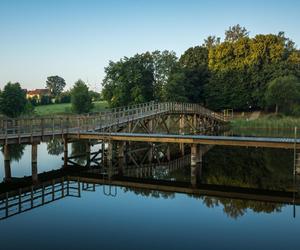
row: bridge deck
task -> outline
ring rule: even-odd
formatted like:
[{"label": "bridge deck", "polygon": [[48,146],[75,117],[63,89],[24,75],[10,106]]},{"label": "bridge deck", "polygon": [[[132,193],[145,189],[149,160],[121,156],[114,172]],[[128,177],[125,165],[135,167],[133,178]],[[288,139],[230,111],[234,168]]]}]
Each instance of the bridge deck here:
[{"label": "bridge deck", "polygon": [[180,103],[157,103],[151,102],[143,104],[127,107],[120,108],[94,114],[49,117],[33,118],[9,119],[0,119],[0,144],[21,143],[31,143],[32,141],[36,141],[59,136],[61,137],[70,132],[75,132],[79,133],[87,131],[116,131],[116,128],[124,127],[131,122],[152,118],[159,115],[174,114],[196,114],[220,124],[224,124],[226,122],[223,116],[207,109],[198,104]]},{"label": "bridge deck", "polygon": [[284,138],[253,137],[245,137],[223,136],[192,135],[165,134],[153,134],[131,133],[108,133],[86,132],[79,133],[69,133],[67,138],[74,139],[89,139],[104,140],[127,141],[146,142],[169,143],[180,143],[195,144],[218,145],[236,146],[249,147],[262,147],[275,148],[294,149],[296,143],[297,148],[300,148],[300,139]]},{"label": "bridge deck", "polygon": [[83,174],[82,176],[70,177],[68,179],[74,181],[78,180],[85,183],[92,183],[104,185],[112,185],[116,186],[133,188],[153,190],[157,190],[167,192],[181,193],[200,196],[211,196],[228,198],[235,199],[241,199],[259,201],[277,203],[291,204],[300,205],[300,200],[297,193],[295,197],[296,190],[284,191],[261,190],[253,188],[242,188],[238,187],[217,185],[207,184],[200,184],[196,187],[191,187],[190,183],[173,181],[155,180],[143,179],[137,178],[123,177],[115,178],[111,180],[106,180],[96,175],[87,175]]}]

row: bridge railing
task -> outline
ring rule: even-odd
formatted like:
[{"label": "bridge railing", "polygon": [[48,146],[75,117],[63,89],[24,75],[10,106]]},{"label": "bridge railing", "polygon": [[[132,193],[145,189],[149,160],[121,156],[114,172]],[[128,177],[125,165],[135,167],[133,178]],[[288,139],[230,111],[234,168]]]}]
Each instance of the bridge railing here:
[{"label": "bridge railing", "polygon": [[50,117],[32,118],[8,119],[0,119],[0,136],[3,137],[30,135],[38,135],[61,134],[77,131],[79,132],[84,131],[107,129],[109,127],[156,114],[160,114],[165,112],[176,113],[185,113],[187,112],[198,113],[224,122],[224,117],[197,104],[172,102],[157,103],[155,102],[150,102],[126,107],[115,108],[111,110],[90,114],[79,115],[61,116]]}]

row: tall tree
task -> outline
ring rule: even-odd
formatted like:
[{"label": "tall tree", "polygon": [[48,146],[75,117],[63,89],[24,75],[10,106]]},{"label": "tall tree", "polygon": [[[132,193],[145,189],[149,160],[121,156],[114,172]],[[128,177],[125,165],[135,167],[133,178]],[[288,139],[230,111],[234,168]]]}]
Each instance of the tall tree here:
[{"label": "tall tree", "polygon": [[202,46],[195,46],[197,47],[192,47],[186,50],[180,58],[179,61],[180,65],[184,68],[193,69],[195,69],[203,67],[207,67],[208,63],[208,50],[206,47]]},{"label": "tall tree", "polygon": [[154,88],[155,84],[154,77],[154,72],[153,59],[150,53],[148,52],[142,54],[137,54],[131,58],[125,57],[120,60],[121,61],[115,62],[111,61],[105,69],[106,76],[105,77],[102,84],[103,86],[103,92],[102,92],[104,99],[108,101],[109,105],[113,107],[145,102],[153,100],[154,96]]},{"label": "tall tree", "polygon": [[179,67],[174,71],[165,87],[166,97],[166,101],[174,101],[200,103],[205,104],[204,95],[204,86],[206,85],[209,78],[209,74],[208,70],[206,66],[200,66],[197,68],[185,68]]},{"label": "tall tree", "polygon": [[232,42],[234,42],[240,39],[241,38],[248,37],[249,33],[245,27],[242,27],[238,24],[231,27],[229,27],[229,29],[225,31],[225,41]]},{"label": "tall tree", "polygon": [[5,86],[3,91],[1,92],[0,97],[0,112],[6,116],[14,118],[19,116],[26,111],[26,105],[27,103],[25,91],[22,89],[19,83],[14,83],[8,82]]},{"label": "tall tree", "polygon": [[300,71],[300,55],[293,45],[291,41],[283,36],[283,32],[278,35],[271,34],[263,35],[256,35],[253,39],[243,35],[238,40],[232,41],[225,41],[214,47],[209,50],[209,68],[211,72],[211,78],[205,92],[208,99],[209,105],[213,108],[224,108],[247,109],[250,107],[255,108],[265,108],[265,92],[267,88],[267,83],[278,77],[293,74],[299,77]]},{"label": "tall tree", "polygon": [[46,86],[50,91],[52,96],[55,97],[59,95],[63,90],[66,85],[66,84],[65,80],[61,77],[57,76],[49,76],[48,78],[47,76]]},{"label": "tall tree", "polygon": [[154,88],[154,98],[158,100],[162,101],[166,99],[166,96],[165,87],[170,77],[171,73],[175,69],[177,62],[177,58],[175,52],[166,50],[162,51],[154,51],[151,55],[153,60]]},{"label": "tall tree", "polygon": [[75,113],[79,113],[79,114],[83,113],[87,113],[91,110],[93,106],[92,102],[92,98],[89,92],[88,86],[83,81],[79,79],[76,83],[75,81],[74,87],[71,90],[71,98],[72,108]]},{"label": "tall tree", "polygon": [[208,49],[209,49],[220,44],[221,40],[221,38],[220,37],[212,36],[208,36],[205,40],[204,38],[204,42],[202,46],[207,48]]},{"label": "tall tree", "polygon": [[295,77],[296,76],[288,75],[290,76],[279,77],[275,79],[268,84],[267,90],[265,95],[266,99],[267,105],[271,106],[275,106],[275,111],[277,114],[279,110],[288,114],[292,112],[293,105],[299,105],[300,103],[300,80]]}]

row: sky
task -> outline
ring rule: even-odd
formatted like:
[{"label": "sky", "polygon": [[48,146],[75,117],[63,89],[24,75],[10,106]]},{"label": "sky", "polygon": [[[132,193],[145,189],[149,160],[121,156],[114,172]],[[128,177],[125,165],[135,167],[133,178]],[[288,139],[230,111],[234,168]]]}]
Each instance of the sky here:
[{"label": "sky", "polygon": [[236,24],[246,27],[250,32],[250,37],[260,33],[277,33],[282,31],[300,47],[300,17],[300,1],[294,0],[274,1],[268,0],[205,0],[76,0],[0,0],[0,89],[8,82],[20,82],[24,89],[44,88],[47,76],[58,75],[64,78],[67,84],[66,89],[70,88],[79,78],[87,82],[90,87],[95,90],[100,90],[102,80],[105,74],[104,69],[108,64],[110,60],[116,61],[125,56],[129,56],[147,51],[162,50],[174,50],[179,57],[186,49],[192,46],[201,45],[206,37],[210,35],[215,35],[223,38],[225,29]]}]

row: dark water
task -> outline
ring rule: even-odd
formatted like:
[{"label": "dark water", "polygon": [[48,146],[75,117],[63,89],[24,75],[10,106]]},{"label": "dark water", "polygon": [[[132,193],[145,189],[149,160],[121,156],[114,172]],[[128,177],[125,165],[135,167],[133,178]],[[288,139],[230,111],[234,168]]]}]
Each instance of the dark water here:
[{"label": "dark water", "polygon": [[[18,214],[18,204],[7,213],[5,209],[6,198],[2,198],[0,202],[1,211],[0,234],[1,249],[298,249],[300,222],[299,216],[300,210],[293,200],[297,201],[298,181],[293,178],[293,152],[289,150],[265,149],[230,147],[214,147],[209,149],[203,158],[202,169],[197,186],[190,186],[191,175],[189,163],[179,159],[183,159],[176,151],[176,144],[171,147],[171,162],[178,160],[176,164],[165,164],[164,145],[157,152],[154,161],[161,161],[151,168],[145,163],[140,169],[131,162],[124,167],[124,176],[138,183],[146,181],[160,185],[171,185],[168,191],[164,190],[126,186],[103,185],[98,183],[91,184],[79,179],[79,184],[76,176],[87,176],[91,179],[101,179],[100,174],[102,170],[96,168],[90,171],[83,170],[78,174],[72,174],[72,181],[55,176],[55,185],[45,184],[45,189],[49,194],[44,201],[44,205],[34,207],[41,203],[41,197],[23,204],[21,209],[35,207]],[[25,191],[27,185],[24,176],[31,176],[31,147],[27,146],[13,149],[11,165],[12,177],[20,177],[8,183],[0,183],[2,196],[9,192],[17,191],[20,184]],[[56,173],[63,165],[61,144],[55,142],[50,145],[40,144],[38,150],[38,171],[40,175],[45,172]],[[79,144],[69,145],[69,151],[75,155],[84,152],[84,145]],[[20,198],[24,200],[32,195],[36,198],[41,190],[39,186],[33,185],[33,194],[29,191]],[[132,156],[139,162],[145,157],[142,149]],[[4,178],[3,156],[1,155],[0,179]],[[75,159],[80,164],[85,165],[85,157]],[[93,153],[101,147],[96,145],[92,149]],[[195,193],[184,193],[182,187]],[[259,200],[262,194],[270,200]],[[130,147],[142,148],[143,146],[139,144]],[[279,202],[278,197],[284,197],[284,201]],[[18,200],[18,193],[14,197]]]}]

